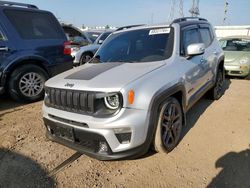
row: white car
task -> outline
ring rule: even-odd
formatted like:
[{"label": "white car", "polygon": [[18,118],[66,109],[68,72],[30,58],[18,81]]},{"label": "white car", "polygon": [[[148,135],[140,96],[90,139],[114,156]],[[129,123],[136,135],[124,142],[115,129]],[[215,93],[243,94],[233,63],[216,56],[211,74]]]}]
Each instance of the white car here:
[{"label": "white car", "polygon": [[73,56],[74,60],[74,65],[80,65],[84,64],[90,60],[92,60],[91,59],[99,48],[106,38],[112,33],[111,31],[107,31],[107,32],[102,33],[95,41],[94,43],[86,46],[72,48],[72,52],[71,55]]}]

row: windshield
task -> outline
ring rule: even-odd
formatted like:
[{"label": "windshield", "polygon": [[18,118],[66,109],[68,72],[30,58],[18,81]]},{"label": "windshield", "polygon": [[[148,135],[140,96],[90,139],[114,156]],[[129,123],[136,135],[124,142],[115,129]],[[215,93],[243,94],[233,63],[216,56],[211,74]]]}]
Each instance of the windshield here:
[{"label": "windshield", "polygon": [[221,39],[220,42],[222,49],[226,51],[246,51],[250,52],[250,39]]},{"label": "windshield", "polygon": [[101,35],[101,32],[93,32],[90,31],[86,32],[90,40],[94,43],[97,38]]},{"label": "windshield", "polygon": [[92,61],[92,63],[105,62],[143,62],[160,61],[166,59],[170,57],[172,53],[172,45],[174,44],[169,44],[170,33],[171,29],[169,28],[158,28],[154,29],[150,29],[132,30],[133,31],[123,32],[117,33],[110,36],[101,47]]}]

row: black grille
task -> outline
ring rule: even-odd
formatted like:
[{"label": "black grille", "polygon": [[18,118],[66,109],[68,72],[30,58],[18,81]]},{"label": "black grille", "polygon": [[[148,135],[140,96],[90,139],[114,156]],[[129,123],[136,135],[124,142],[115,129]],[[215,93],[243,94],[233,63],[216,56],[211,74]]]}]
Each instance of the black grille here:
[{"label": "black grille", "polygon": [[95,94],[90,92],[83,91],[67,90],[51,88],[46,88],[47,98],[45,99],[45,103],[47,106],[62,110],[67,111],[85,114],[86,113],[94,113],[94,106]]}]

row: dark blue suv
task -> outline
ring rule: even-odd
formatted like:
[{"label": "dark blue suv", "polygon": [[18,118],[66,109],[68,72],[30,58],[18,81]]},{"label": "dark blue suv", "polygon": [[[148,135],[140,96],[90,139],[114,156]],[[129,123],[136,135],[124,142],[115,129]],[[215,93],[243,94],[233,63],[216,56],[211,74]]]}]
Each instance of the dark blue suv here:
[{"label": "dark blue suv", "polygon": [[39,10],[36,6],[27,4],[17,3],[4,1],[0,1],[0,94],[7,90],[12,98],[18,101],[25,102],[31,102],[36,101],[42,98],[44,94],[44,82],[49,78],[73,67],[70,44],[67,40],[65,33],[57,20],[53,14],[47,11]]}]

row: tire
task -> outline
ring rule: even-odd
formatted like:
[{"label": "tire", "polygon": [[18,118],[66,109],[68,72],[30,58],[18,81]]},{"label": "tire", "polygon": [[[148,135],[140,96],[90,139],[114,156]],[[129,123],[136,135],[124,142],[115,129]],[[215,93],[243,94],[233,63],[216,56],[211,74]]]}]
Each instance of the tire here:
[{"label": "tire", "polygon": [[86,63],[90,60],[91,60],[93,56],[94,55],[89,52],[84,52],[86,53],[83,53],[80,59],[80,60],[79,64],[82,65]]},{"label": "tire", "polygon": [[154,144],[154,150],[159,153],[168,153],[172,151],[178,144],[180,140],[182,131],[183,123],[182,124],[183,119],[183,115],[180,103],[176,99],[171,97],[172,98],[168,98],[161,106],[160,109],[160,113],[158,119],[157,126],[155,134],[154,141],[153,146]]},{"label": "tire", "polygon": [[35,65],[30,64],[28,65],[24,65],[20,67],[13,71],[10,77],[8,85],[8,89],[10,94],[13,99],[19,102],[34,102],[40,100],[44,95],[44,85],[45,81],[49,78],[48,74],[41,68]]},{"label": "tire", "polygon": [[224,69],[222,70],[223,69],[218,69],[216,77],[216,82],[214,87],[209,91],[208,92],[208,98],[212,100],[216,100],[220,99],[223,94],[223,87],[225,79],[225,74]]}]

